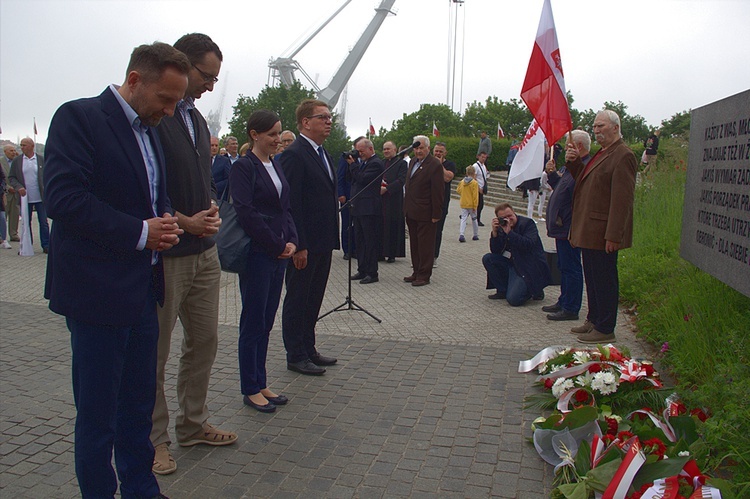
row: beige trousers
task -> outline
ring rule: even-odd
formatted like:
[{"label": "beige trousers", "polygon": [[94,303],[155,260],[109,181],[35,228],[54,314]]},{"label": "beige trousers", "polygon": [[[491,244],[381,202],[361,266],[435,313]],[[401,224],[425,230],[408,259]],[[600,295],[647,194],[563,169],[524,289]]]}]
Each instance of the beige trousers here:
[{"label": "beige trousers", "polygon": [[217,251],[215,246],[200,254],[177,257],[164,257],[165,291],[164,307],[158,307],[159,331],[157,370],[157,386],[151,440],[154,446],[171,441],[168,431],[169,415],[164,389],[165,367],[169,357],[172,332],[179,316],[183,329],[183,334],[176,386],[179,411],[175,424],[177,442],[184,442],[200,431],[209,416],[206,400],[212,366],[216,356],[218,342],[217,329],[221,272]]}]

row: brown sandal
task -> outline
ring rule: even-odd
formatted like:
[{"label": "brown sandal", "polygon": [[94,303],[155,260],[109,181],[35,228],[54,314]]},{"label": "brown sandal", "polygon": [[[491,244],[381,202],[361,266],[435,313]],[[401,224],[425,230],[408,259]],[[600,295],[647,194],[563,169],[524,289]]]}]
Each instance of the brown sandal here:
[{"label": "brown sandal", "polygon": [[179,445],[184,447],[197,445],[201,444],[215,446],[222,446],[234,443],[238,439],[237,433],[221,430],[207,423],[204,426],[203,430],[196,434],[185,442],[180,442]]}]

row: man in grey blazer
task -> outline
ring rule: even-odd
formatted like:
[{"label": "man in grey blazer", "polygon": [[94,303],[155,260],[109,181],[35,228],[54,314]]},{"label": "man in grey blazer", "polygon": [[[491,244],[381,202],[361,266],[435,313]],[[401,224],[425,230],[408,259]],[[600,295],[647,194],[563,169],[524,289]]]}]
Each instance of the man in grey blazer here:
[{"label": "man in grey blazer", "polygon": [[[5,197],[5,208],[8,224],[8,235],[7,239],[11,241],[19,241],[18,233],[19,209],[19,205],[20,199],[15,189],[7,182]],[[0,157],[0,163],[5,174],[6,181],[10,173],[10,162],[19,155],[16,149],[13,145],[7,145],[3,147],[3,153]]]},{"label": "man in grey blazer", "polygon": [[[44,203],[43,171],[44,165],[44,156],[35,154],[35,142],[28,137],[21,140],[22,155],[15,158],[12,162],[8,182],[18,192],[19,197],[28,196],[29,213],[33,210],[37,212],[39,228],[40,243],[44,253],[48,253],[50,234]],[[30,225],[31,214],[24,222],[30,230]]]}]

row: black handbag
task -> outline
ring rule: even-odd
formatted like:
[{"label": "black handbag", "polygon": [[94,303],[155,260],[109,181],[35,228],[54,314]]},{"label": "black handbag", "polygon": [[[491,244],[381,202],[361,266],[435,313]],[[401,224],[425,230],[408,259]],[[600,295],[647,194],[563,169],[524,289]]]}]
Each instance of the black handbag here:
[{"label": "black handbag", "polygon": [[[219,201],[219,213],[222,223],[218,232],[214,239],[216,244],[221,268],[224,271],[232,273],[241,273],[246,270],[249,257],[251,252],[252,240],[240,224],[236,211],[232,202],[230,191],[230,183],[229,181]],[[255,175],[254,167],[251,163],[252,179],[251,187],[254,189]]]}]

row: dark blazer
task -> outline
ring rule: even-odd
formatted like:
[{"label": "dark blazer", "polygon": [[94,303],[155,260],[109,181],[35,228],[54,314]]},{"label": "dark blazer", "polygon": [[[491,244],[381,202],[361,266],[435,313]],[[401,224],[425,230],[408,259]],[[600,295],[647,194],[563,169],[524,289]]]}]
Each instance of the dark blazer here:
[{"label": "dark blazer", "polygon": [[[16,190],[26,187],[23,170],[23,162],[24,154],[21,154],[12,160],[7,180],[8,184]],[[44,192],[44,184],[43,179],[45,160],[43,156],[39,154],[36,154],[37,160],[37,178],[40,191],[43,200],[45,199]]]},{"label": "dark blazer", "polygon": [[228,157],[218,154],[214,158],[211,168],[211,172],[215,185],[217,195],[220,199],[227,185],[232,164]]},{"label": "dark blazer", "polygon": [[543,289],[552,281],[544,250],[535,222],[529,218],[517,215],[517,223],[507,235],[499,228],[497,237],[490,237],[490,248],[492,253],[501,254],[506,251],[510,251],[512,264],[517,274],[523,278],[531,294],[535,296],[540,294]]},{"label": "dark blazer", "polygon": [[[82,322],[125,327],[140,319],[153,285],[159,303],[163,303],[164,280],[161,259],[152,267],[152,250],[136,250],[145,220],[154,217],[146,169],[136,138],[119,103],[108,87],[99,97],[82,99],[66,103],[58,109],[50,125],[46,147],[45,206],[48,214],[53,220],[44,296],[49,299],[52,311]],[[159,178],[157,198],[157,212],[159,216],[172,210],[166,193],[164,159],[157,132],[150,128],[149,133],[158,160]]]},{"label": "dark blazer", "polygon": [[445,184],[443,178],[443,170],[441,162],[429,153],[412,177],[411,170],[419,159],[413,158],[409,164],[406,176],[406,191],[404,201],[404,212],[406,217],[416,221],[429,222],[433,219],[441,219],[443,214],[443,202],[445,190]]},{"label": "dark blazer", "polygon": [[633,208],[637,162],[634,154],[621,138],[619,140],[593,157],[586,167],[580,158],[573,162],[566,162],[566,168],[570,170],[576,182],[573,198],[573,212],[569,240],[574,247],[598,250],[605,250],[606,241],[620,243],[620,250],[632,246]]},{"label": "dark blazer", "polygon": [[[297,247],[298,251],[307,250],[311,253],[327,253],[339,248],[338,207],[336,180],[335,173],[332,179],[327,168],[316,151],[304,136],[300,136],[281,153],[281,165],[290,188],[290,199],[294,221],[298,236],[299,243]],[[330,156],[326,151],[326,158],[331,167],[335,166]]]},{"label": "dark blazer", "polygon": [[266,253],[273,258],[278,257],[284,250],[287,242],[298,243],[297,233],[292,215],[290,200],[290,189],[280,165],[272,161],[275,170],[281,181],[282,189],[280,198],[271,177],[259,158],[249,151],[233,164],[230,175],[232,201],[240,224],[253,241],[253,250]]},{"label": "dark blazer", "polygon": [[353,202],[352,214],[355,216],[382,215],[382,203],[380,191],[381,182],[375,181],[367,188],[368,184],[381,176],[384,170],[383,162],[375,154],[362,164],[356,162],[348,166],[352,180],[352,188],[351,193],[352,199],[355,195],[359,195]]},{"label": "dark blazer", "polygon": [[[557,239],[568,239],[572,218],[572,201],[575,184],[575,180],[568,169],[564,167],[559,171],[548,174],[548,183],[554,189],[548,201],[546,223],[548,236]],[[582,159],[584,166],[590,161],[591,157],[588,154]]]}]

